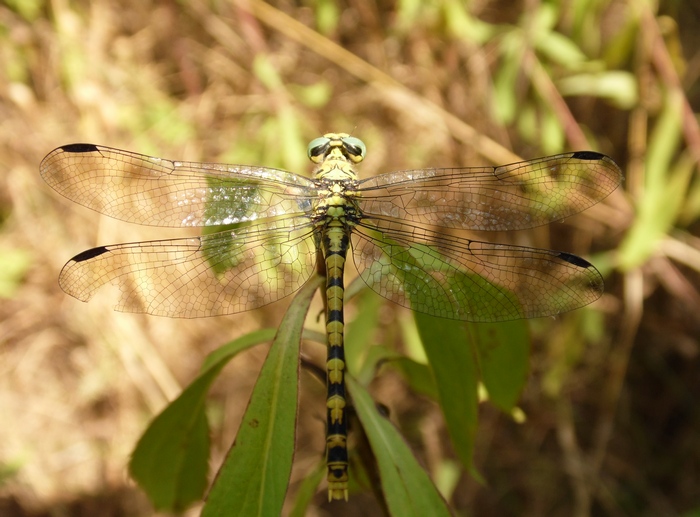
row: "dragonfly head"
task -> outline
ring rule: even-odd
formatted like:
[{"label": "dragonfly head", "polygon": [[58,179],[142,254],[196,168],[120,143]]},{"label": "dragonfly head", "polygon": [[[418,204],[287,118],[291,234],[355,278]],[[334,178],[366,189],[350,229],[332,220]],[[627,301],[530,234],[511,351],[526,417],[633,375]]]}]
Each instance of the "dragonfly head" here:
[{"label": "dragonfly head", "polygon": [[315,163],[322,163],[325,159],[336,153],[338,158],[342,157],[354,163],[358,163],[362,161],[366,154],[366,146],[361,140],[344,133],[328,133],[321,137],[317,138],[311,141],[308,147],[307,152],[309,159]]}]

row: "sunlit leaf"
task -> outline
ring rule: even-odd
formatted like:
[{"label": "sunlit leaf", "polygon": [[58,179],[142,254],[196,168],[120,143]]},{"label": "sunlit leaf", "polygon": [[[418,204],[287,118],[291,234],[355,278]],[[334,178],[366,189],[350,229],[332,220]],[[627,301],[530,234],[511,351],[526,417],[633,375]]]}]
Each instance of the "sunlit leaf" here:
[{"label": "sunlit leaf", "polygon": [[222,347],[211,354],[203,366],[201,374],[171,403],[155,418],[139,441],[133,453],[129,466],[130,473],[157,509],[180,510],[202,497],[207,483],[209,448],[209,437],[204,404],[209,388],[227,362],[238,353],[250,347],[271,340],[274,334],[272,330],[262,330],[244,336]]},{"label": "sunlit leaf", "polygon": [[[676,95],[669,94],[665,107],[652,133],[646,157],[646,183],[643,195],[639,201],[637,218],[621,244],[619,252],[619,260],[621,268],[628,270],[646,261],[673,223],[681,205],[679,201],[673,202],[673,198],[678,196],[678,186],[673,179],[676,174],[672,161],[680,143],[681,134],[682,100]],[[689,170],[686,166],[685,173],[681,171],[683,183],[689,181]]]},{"label": "sunlit leaf", "polygon": [[575,43],[561,33],[555,31],[551,31],[538,38],[537,43],[537,50],[542,54],[552,61],[569,69],[575,69],[577,65],[585,61],[586,56]]},{"label": "sunlit leaf", "polygon": [[544,152],[548,154],[554,154],[559,153],[564,149],[565,137],[563,128],[559,119],[551,109],[543,109],[542,116],[540,135],[541,146]]},{"label": "sunlit leaf", "polygon": [[333,87],[331,83],[325,80],[321,79],[319,81],[311,85],[306,86],[294,85],[290,85],[290,89],[294,92],[295,97],[301,102],[310,108],[319,109],[327,105],[331,99],[333,94]]},{"label": "sunlit leaf", "polygon": [[25,275],[32,264],[32,258],[29,252],[25,250],[17,248],[0,248],[0,298],[11,298],[19,287]]},{"label": "sunlit leaf", "polygon": [[638,95],[637,80],[631,73],[624,71],[606,71],[598,73],[584,73],[568,76],[557,81],[557,87],[563,96],[592,96],[606,99],[622,109],[629,109],[638,102]]},{"label": "sunlit leaf", "polygon": [[495,31],[493,26],[471,15],[465,3],[459,0],[448,0],[443,2],[444,16],[450,34],[464,39],[475,44],[482,44],[488,41],[493,35]]},{"label": "sunlit leaf", "polygon": [[498,69],[495,74],[494,83],[494,90],[492,110],[497,120],[503,124],[510,124],[515,118],[518,106],[516,96],[517,92],[515,86],[521,70],[522,64],[522,43],[518,32],[513,31],[505,35],[502,40],[501,45],[503,49],[503,59]]},{"label": "sunlit leaf", "polygon": [[207,498],[207,502],[202,512],[202,516],[257,516],[280,515],[288,485],[293,458],[298,396],[299,352],[304,320],[314,293],[323,280],[319,277],[315,277],[298,292],[284,317],[255,386],[248,406],[235,440]]},{"label": "sunlit leaf", "polygon": [[339,8],[335,1],[331,0],[320,0],[315,4],[316,14],[316,22],[319,32],[325,35],[329,35],[337,29],[340,15]]}]

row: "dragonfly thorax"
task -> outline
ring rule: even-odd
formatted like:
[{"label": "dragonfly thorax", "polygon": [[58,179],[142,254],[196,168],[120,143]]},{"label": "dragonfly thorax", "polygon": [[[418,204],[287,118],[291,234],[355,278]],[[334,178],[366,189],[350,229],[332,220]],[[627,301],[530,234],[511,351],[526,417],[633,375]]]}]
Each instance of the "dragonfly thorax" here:
[{"label": "dragonfly thorax", "polygon": [[355,220],[359,211],[356,200],[356,180],[343,179],[339,180],[331,180],[323,178],[318,180],[318,202],[314,208],[314,212],[318,220],[328,221],[332,219],[336,220],[340,219],[345,220]]}]

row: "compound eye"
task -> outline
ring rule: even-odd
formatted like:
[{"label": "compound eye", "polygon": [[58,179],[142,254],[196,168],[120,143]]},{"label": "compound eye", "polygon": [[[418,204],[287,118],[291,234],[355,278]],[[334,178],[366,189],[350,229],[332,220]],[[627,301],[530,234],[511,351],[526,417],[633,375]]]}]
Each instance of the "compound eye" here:
[{"label": "compound eye", "polygon": [[342,139],[345,148],[353,161],[358,162],[362,161],[366,155],[366,145],[360,139],[353,137],[346,137]]},{"label": "compound eye", "polygon": [[327,150],[330,143],[330,139],[326,137],[320,137],[311,141],[308,146],[307,150],[307,154],[310,159],[315,162],[319,162]]}]

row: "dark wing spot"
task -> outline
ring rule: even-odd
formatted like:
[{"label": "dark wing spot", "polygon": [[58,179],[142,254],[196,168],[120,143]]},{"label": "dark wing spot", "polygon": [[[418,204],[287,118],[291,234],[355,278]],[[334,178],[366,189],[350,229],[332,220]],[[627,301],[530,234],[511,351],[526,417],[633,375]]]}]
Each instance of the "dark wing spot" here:
[{"label": "dark wing spot", "polygon": [[568,253],[564,252],[560,252],[557,256],[561,259],[576,266],[583,268],[588,268],[593,265],[581,257]]},{"label": "dark wing spot", "polygon": [[581,151],[573,153],[572,158],[576,159],[597,161],[602,159],[606,156],[598,152],[588,151]]},{"label": "dark wing spot", "polygon": [[94,152],[98,151],[97,146],[93,144],[79,143],[71,144],[65,145],[60,147],[63,151],[68,152],[81,153]]},{"label": "dark wing spot", "polygon": [[80,262],[84,261],[89,260],[102,254],[109,252],[109,248],[102,246],[87,250],[77,255],[71,259],[74,262]]}]

